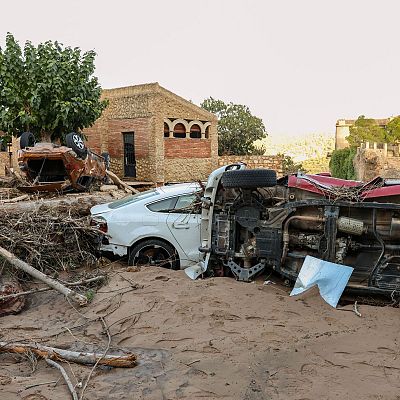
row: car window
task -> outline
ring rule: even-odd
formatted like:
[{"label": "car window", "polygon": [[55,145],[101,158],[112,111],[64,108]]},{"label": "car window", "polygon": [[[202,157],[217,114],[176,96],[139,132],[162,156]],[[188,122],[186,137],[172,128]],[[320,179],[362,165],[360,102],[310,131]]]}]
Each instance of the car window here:
[{"label": "car window", "polygon": [[110,203],[108,207],[112,209],[116,209],[129,204],[152,197],[159,195],[159,193],[156,189],[152,189],[147,191],[128,196]]},{"label": "car window", "polygon": [[162,200],[147,205],[147,207],[150,211],[157,212],[169,212],[174,209],[174,207],[177,201],[178,197],[173,197],[166,199]]},{"label": "car window", "polygon": [[197,206],[201,203],[198,201],[198,197],[195,192],[194,194],[189,194],[180,196],[177,201],[174,209],[173,212],[178,213],[200,213],[200,211],[201,207]]}]

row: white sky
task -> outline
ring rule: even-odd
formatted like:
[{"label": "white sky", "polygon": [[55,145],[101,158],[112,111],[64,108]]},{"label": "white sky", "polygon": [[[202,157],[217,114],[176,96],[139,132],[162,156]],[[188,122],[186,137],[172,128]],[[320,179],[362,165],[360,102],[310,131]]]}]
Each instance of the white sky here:
[{"label": "white sky", "polygon": [[400,79],[399,22],[400,2],[396,0],[279,0],[204,0],[200,1],[184,0],[68,0],[2,1],[0,6],[0,45],[3,46],[6,32],[11,32],[22,46],[27,39],[36,44],[48,40],[58,40],[65,45],[78,46],[85,50],[93,49],[97,52],[96,73],[103,88],[109,88],[157,81],[166,88],[198,104],[205,98],[211,96],[224,100],[248,105],[254,114],[262,118],[271,138],[285,135],[292,136],[315,132],[333,133],[337,118],[355,118],[362,114],[371,117],[386,117],[399,114]]}]

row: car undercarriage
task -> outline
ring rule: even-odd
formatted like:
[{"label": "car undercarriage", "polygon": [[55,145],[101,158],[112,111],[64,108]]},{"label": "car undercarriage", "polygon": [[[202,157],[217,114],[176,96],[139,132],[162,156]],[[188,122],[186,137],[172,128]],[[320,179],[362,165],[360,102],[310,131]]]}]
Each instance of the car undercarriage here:
[{"label": "car undercarriage", "polygon": [[204,205],[208,210],[210,237],[209,244],[200,248],[206,255],[207,269],[216,275],[233,274],[238,280],[249,281],[266,268],[272,269],[289,281],[295,281],[306,256],[310,255],[327,261],[351,266],[355,269],[347,286],[354,290],[386,294],[400,291],[400,182],[377,178],[367,183],[341,180],[321,175],[292,175],[277,180],[273,170],[252,170],[242,169],[224,172],[212,199],[205,199]]}]

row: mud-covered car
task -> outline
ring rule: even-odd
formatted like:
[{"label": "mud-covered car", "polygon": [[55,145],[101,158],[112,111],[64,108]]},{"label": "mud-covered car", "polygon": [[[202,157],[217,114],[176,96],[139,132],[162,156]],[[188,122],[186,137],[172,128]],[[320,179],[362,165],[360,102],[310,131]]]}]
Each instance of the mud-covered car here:
[{"label": "mud-covered car", "polygon": [[106,171],[107,161],[107,155],[100,156],[86,147],[82,138],[78,133],[71,133],[66,136],[66,146],[45,142],[35,143],[35,139],[33,134],[29,132],[24,132],[20,138],[20,149],[18,155],[19,167],[24,173],[30,185],[24,186],[19,189],[32,192],[41,191],[59,191],[71,188],[80,191],[87,190],[96,181],[106,181],[107,177]]},{"label": "mud-covered car", "polygon": [[400,291],[400,181],[378,178],[366,183],[338,179],[323,175],[306,175],[298,174],[284,177],[278,180],[274,170],[246,169],[244,165],[238,164],[230,170],[214,176],[208,181],[203,201],[201,234],[202,242],[200,249],[204,254],[204,261],[196,271],[187,269],[187,274],[193,278],[208,270],[215,275],[233,274],[239,280],[248,281],[267,268],[272,269],[292,282],[296,279],[305,258],[309,255],[332,262],[354,267],[348,286],[354,290],[388,294]]}]

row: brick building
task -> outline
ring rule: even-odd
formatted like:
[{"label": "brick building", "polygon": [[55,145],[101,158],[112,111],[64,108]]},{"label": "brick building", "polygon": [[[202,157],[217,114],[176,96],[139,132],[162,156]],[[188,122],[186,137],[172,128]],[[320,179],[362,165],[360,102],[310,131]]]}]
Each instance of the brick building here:
[{"label": "brick building", "polygon": [[206,179],[208,175],[218,164],[217,117],[201,108],[165,89],[157,83],[153,83],[120,88],[103,90],[102,97],[109,100],[109,105],[102,115],[92,127],[84,130],[88,143],[89,148],[98,153],[108,152],[111,160],[111,170],[121,177],[130,180],[159,182],[178,181],[186,181]]}]

